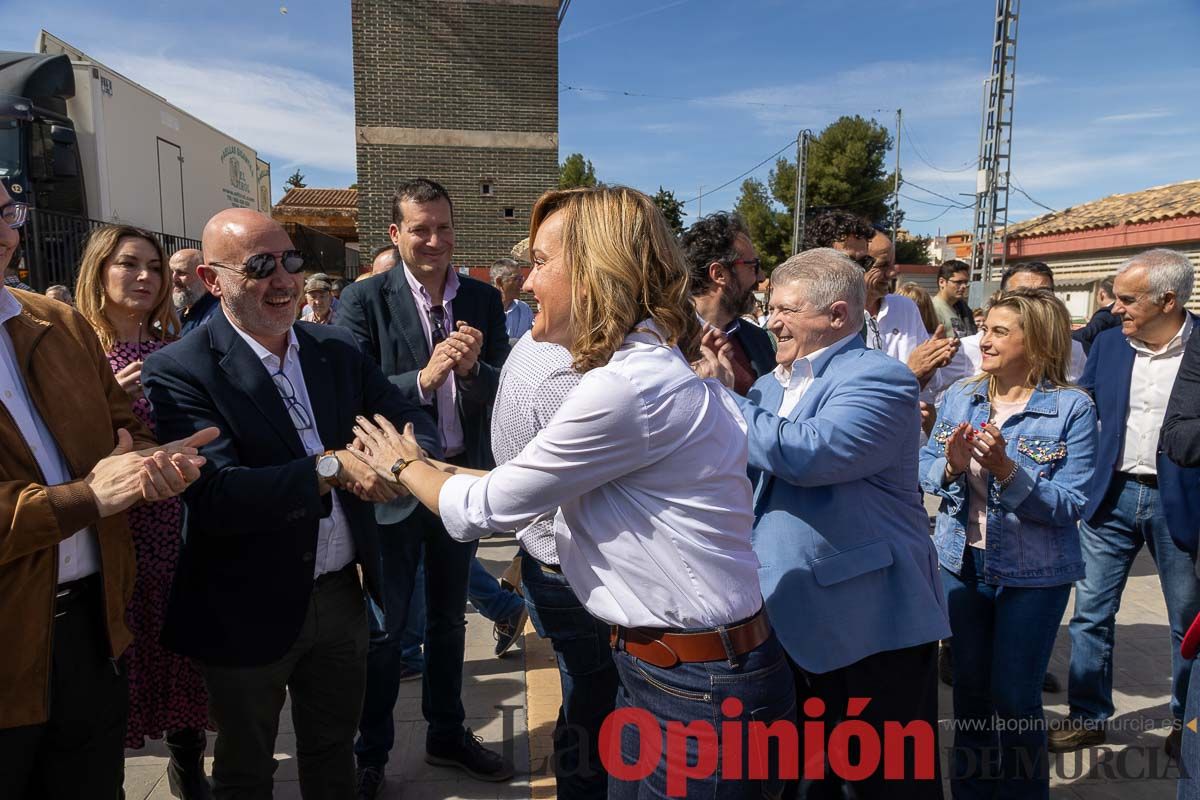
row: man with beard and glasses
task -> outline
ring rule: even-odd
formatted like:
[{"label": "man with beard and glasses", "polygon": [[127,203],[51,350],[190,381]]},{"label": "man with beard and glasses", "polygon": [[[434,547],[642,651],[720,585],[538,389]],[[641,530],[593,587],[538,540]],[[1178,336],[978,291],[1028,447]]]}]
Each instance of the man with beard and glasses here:
[{"label": "man with beard and glasses", "polygon": [[732,364],[734,375],[734,391],[744,396],[757,378],[775,369],[775,350],[768,332],[740,318],[753,308],[755,286],[765,277],[744,221],[734,214],[719,212],[700,219],[683,234],[680,242],[691,273],[691,289],[697,313],[706,325],[724,332],[732,346]]},{"label": "man with beard and glasses", "polygon": [[181,323],[180,336],[185,335],[204,324],[219,309],[219,300],[208,291],[198,274],[197,269],[203,260],[201,250],[186,248],[178,251],[168,260],[173,285],[172,299]]}]

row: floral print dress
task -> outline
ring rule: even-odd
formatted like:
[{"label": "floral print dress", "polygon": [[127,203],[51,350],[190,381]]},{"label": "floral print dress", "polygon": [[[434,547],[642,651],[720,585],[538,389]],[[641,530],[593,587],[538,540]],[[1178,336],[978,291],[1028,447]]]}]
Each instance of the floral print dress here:
[{"label": "floral print dress", "polygon": [[[204,729],[208,722],[206,693],[201,676],[190,660],[163,647],[160,640],[168,599],[182,544],[182,503],[179,498],[139,505],[129,510],[129,523],[136,555],[137,568],[134,592],[125,616],[135,639],[122,658],[129,680],[129,714],[125,746],[131,748],[142,748],[146,737],[159,739],[168,731],[187,728]],[[142,360],[166,344],[160,341],[118,342],[107,356],[114,373],[134,362]],[[149,401],[142,397],[133,403],[134,414],[154,432],[155,424]]]}]

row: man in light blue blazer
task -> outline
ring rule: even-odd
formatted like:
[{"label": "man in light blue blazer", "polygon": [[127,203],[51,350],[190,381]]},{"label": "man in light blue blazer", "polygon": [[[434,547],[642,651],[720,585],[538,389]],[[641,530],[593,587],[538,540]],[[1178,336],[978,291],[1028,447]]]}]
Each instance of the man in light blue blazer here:
[{"label": "man in light blue blazer", "polygon": [[[823,247],[794,256],[773,271],[768,328],[778,337],[777,370],[758,379],[746,399],[738,399],[749,426],[750,465],[756,473],[754,549],[761,562],[760,579],[770,619],[794,666],[798,706],[814,696],[823,702],[826,737],[846,718],[849,698],[870,698],[868,706],[852,717],[867,721],[883,735],[885,722],[926,724],[936,744],[937,716],[936,657],[938,640],[950,634],[928,522],[918,486],[918,381],[907,366],[879,351],[867,349],[861,336],[866,292],[861,268],[839,252]],[[915,758],[906,759],[905,780],[885,780],[882,765],[869,779],[844,787],[829,768],[823,781],[801,781],[800,798],[832,796],[914,798],[942,797],[935,747],[918,747]]]}]

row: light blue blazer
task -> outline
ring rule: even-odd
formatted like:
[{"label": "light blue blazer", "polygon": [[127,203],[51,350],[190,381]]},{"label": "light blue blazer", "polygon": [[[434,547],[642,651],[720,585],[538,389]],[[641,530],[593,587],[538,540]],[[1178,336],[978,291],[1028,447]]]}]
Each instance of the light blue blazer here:
[{"label": "light blue blazer", "polygon": [[817,366],[813,382],[787,418],[777,416],[784,390],[773,373],[762,376],[739,402],[749,426],[749,459],[755,490],[753,547],[761,563],[759,575],[768,613],[779,639],[792,659],[807,672],[823,673],[852,664],[870,655],[931,642],[950,635],[936,555],[918,482],[919,416],[917,379],[905,365],[879,351],[868,350],[857,336]]}]

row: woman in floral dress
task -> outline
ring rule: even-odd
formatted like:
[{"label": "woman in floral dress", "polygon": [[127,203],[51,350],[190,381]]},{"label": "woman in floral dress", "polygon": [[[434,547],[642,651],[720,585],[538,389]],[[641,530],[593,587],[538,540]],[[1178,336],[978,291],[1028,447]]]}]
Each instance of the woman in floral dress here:
[{"label": "woman in floral dress", "polygon": [[[134,593],[127,610],[127,620],[135,639],[121,660],[129,677],[129,712],[126,747],[141,748],[147,738],[159,739],[165,735],[170,756],[168,775],[171,792],[187,800],[211,796],[202,766],[206,743],[207,699],[201,676],[188,659],[164,649],[159,638],[181,546],[182,505],[178,497],[134,507],[128,514],[136,554],[137,572]],[[92,233],[82,258],[76,290],[77,308],[95,329],[120,385],[129,393],[135,414],[153,431],[155,424],[151,408],[142,392],[140,373],[144,358],[169,343],[178,330],[162,247],[149,231],[112,224]]]}]

